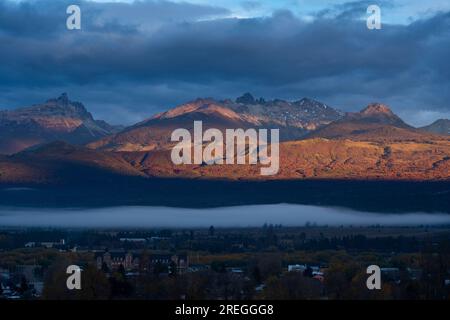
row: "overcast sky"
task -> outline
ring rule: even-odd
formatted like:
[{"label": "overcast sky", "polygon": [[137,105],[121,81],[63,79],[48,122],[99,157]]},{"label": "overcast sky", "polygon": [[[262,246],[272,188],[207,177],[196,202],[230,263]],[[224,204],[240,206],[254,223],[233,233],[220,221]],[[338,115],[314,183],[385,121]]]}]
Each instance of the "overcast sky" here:
[{"label": "overcast sky", "polygon": [[[360,110],[370,102],[384,102],[413,126],[427,124],[438,118],[450,118],[450,0],[344,1],[318,0],[283,0],[271,1],[241,0],[141,1],[111,1],[39,0],[30,1],[0,0],[0,109],[9,109],[41,102],[67,91],[72,100],[83,102],[95,117],[116,124],[130,124],[186,101],[200,97],[233,98],[248,91],[259,97],[295,100],[304,97],[311,97],[346,111]],[[82,29],[70,31],[66,27],[66,7],[77,3],[82,9]],[[368,30],[366,26],[367,8],[371,3],[381,6],[382,30]]]}]

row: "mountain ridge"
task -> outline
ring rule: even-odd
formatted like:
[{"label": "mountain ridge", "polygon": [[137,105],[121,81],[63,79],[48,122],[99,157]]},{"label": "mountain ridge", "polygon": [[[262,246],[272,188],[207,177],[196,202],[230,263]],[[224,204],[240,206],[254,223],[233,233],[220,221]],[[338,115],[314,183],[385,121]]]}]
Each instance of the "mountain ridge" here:
[{"label": "mountain ridge", "polygon": [[116,132],[120,129],[101,120],[95,120],[82,103],[69,100],[68,95],[64,93],[57,98],[50,99],[43,103],[11,110],[0,111],[0,153],[9,154],[15,153],[23,150],[27,148],[57,140],[62,140],[74,144],[84,144]]},{"label": "mountain ridge", "polygon": [[437,138],[431,133],[425,132],[407,124],[386,105],[378,103],[372,103],[358,112],[350,112],[345,114],[345,116],[309,134],[306,138],[348,139],[360,141],[397,141],[401,140],[406,141],[422,141]]},{"label": "mountain ridge", "polygon": [[328,124],[342,117],[342,112],[315,100],[308,98],[290,102],[285,100],[277,99],[267,101],[262,98],[255,99],[249,92],[233,101],[229,99],[223,100],[218,100],[211,98],[198,98],[192,101],[182,104],[153,116],[127,128],[115,135],[104,138],[89,144],[90,148],[112,151],[134,151],[151,150],[157,148],[165,148],[170,145],[170,134],[174,129],[181,128],[192,130],[194,120],[201,120],[205,129],[214,128],[221,130],[228,128],[280,128],[280,139],[283,141],[299,139],[311,131]]},{"label": "mountain ridge", "polygon": [[432,133],[434,133],[444,135],[450,135],[450,119],[439,119],[429,125],[421,127],[418,129]]}]

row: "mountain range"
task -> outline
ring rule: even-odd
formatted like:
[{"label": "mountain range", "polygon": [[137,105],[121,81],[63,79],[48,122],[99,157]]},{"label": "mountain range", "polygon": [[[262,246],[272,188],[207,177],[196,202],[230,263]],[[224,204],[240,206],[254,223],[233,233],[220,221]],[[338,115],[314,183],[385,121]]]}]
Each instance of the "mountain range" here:
[{"label": "mountain range", "polygon": [[0,154],[0,183],[69,183],[75,180],[85,181],[94,180],[104,181],[117,176],[149,178],[157,177],[206,178],[240,180],[263,179],[259,174],[259,165],[174,165],[170,159],[171,143],[170,136],[174,129],[181,128],[192,130],[194,121],[202,119],[204,130],[211,128],[280,128],[280,170],[278,174],[264,179],[326,179],[431,180],[448,180],[450,176],[450,137],[448,133],[448,120],[440,120],[427,127],[415,128],[407,124],[387,106],[379,103],[371,104],[359,112],[346,113],[309,98],[294,101],[255,99],[251,94],[247,93],[234,100],[217,100],[210,98],[201,98],[158,114],[139,123],[122,129],[94,119],[81,103],[70,101],[66,94],[42,104],[10,111],[0,111]]}]

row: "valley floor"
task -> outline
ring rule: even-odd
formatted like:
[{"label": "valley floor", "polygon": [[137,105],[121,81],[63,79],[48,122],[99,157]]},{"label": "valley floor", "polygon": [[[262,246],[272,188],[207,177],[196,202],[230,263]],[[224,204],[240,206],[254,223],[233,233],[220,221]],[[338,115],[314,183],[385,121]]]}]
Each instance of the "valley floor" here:
[{"label": "valley floor", "polygon": [[[287,227],[265,225],[254,228],[222,228],[184,229],[50,229],[0,228],[0,299],[107,299],[190,300],[219,299],[248,300],[283,299],[389,299],[444,300],[450,298],[450,230],[448,226],[423,227],[325,227],[321,226]],[[84,290],[66,290],[66,267],[73,264],[81,266]],[[366,269],[370,264],[381,267],[381,290],[368,290],[366,284],[367,274]],[[115,264],[111,264],[110,256],[114,257]]]}]

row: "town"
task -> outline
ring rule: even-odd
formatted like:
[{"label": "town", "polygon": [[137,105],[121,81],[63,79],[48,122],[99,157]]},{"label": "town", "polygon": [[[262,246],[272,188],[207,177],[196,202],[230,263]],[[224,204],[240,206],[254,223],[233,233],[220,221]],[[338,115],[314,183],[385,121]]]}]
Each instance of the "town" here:
[{"label": "town", "polygon": [[[150,299],[156,300],[177,299],[189,300],[194,299],[373,299],[448,299],[450,292],[450,248],[448,227],[350,227],[337,227],[308,225],[301,227],[289,227],[265,225],[259,228],[227,229],[211,228],[184,230],[82,230],[9,228],[0,230],[0,298],[7,299]],[[382,289],[373,291],[367,290],[365,283],[367,278],[366,267],[372,264],[380,265],[382,275]],[[71,290],[66,289],[66,267],[73,264],[81,267],[83,290]]]}]

